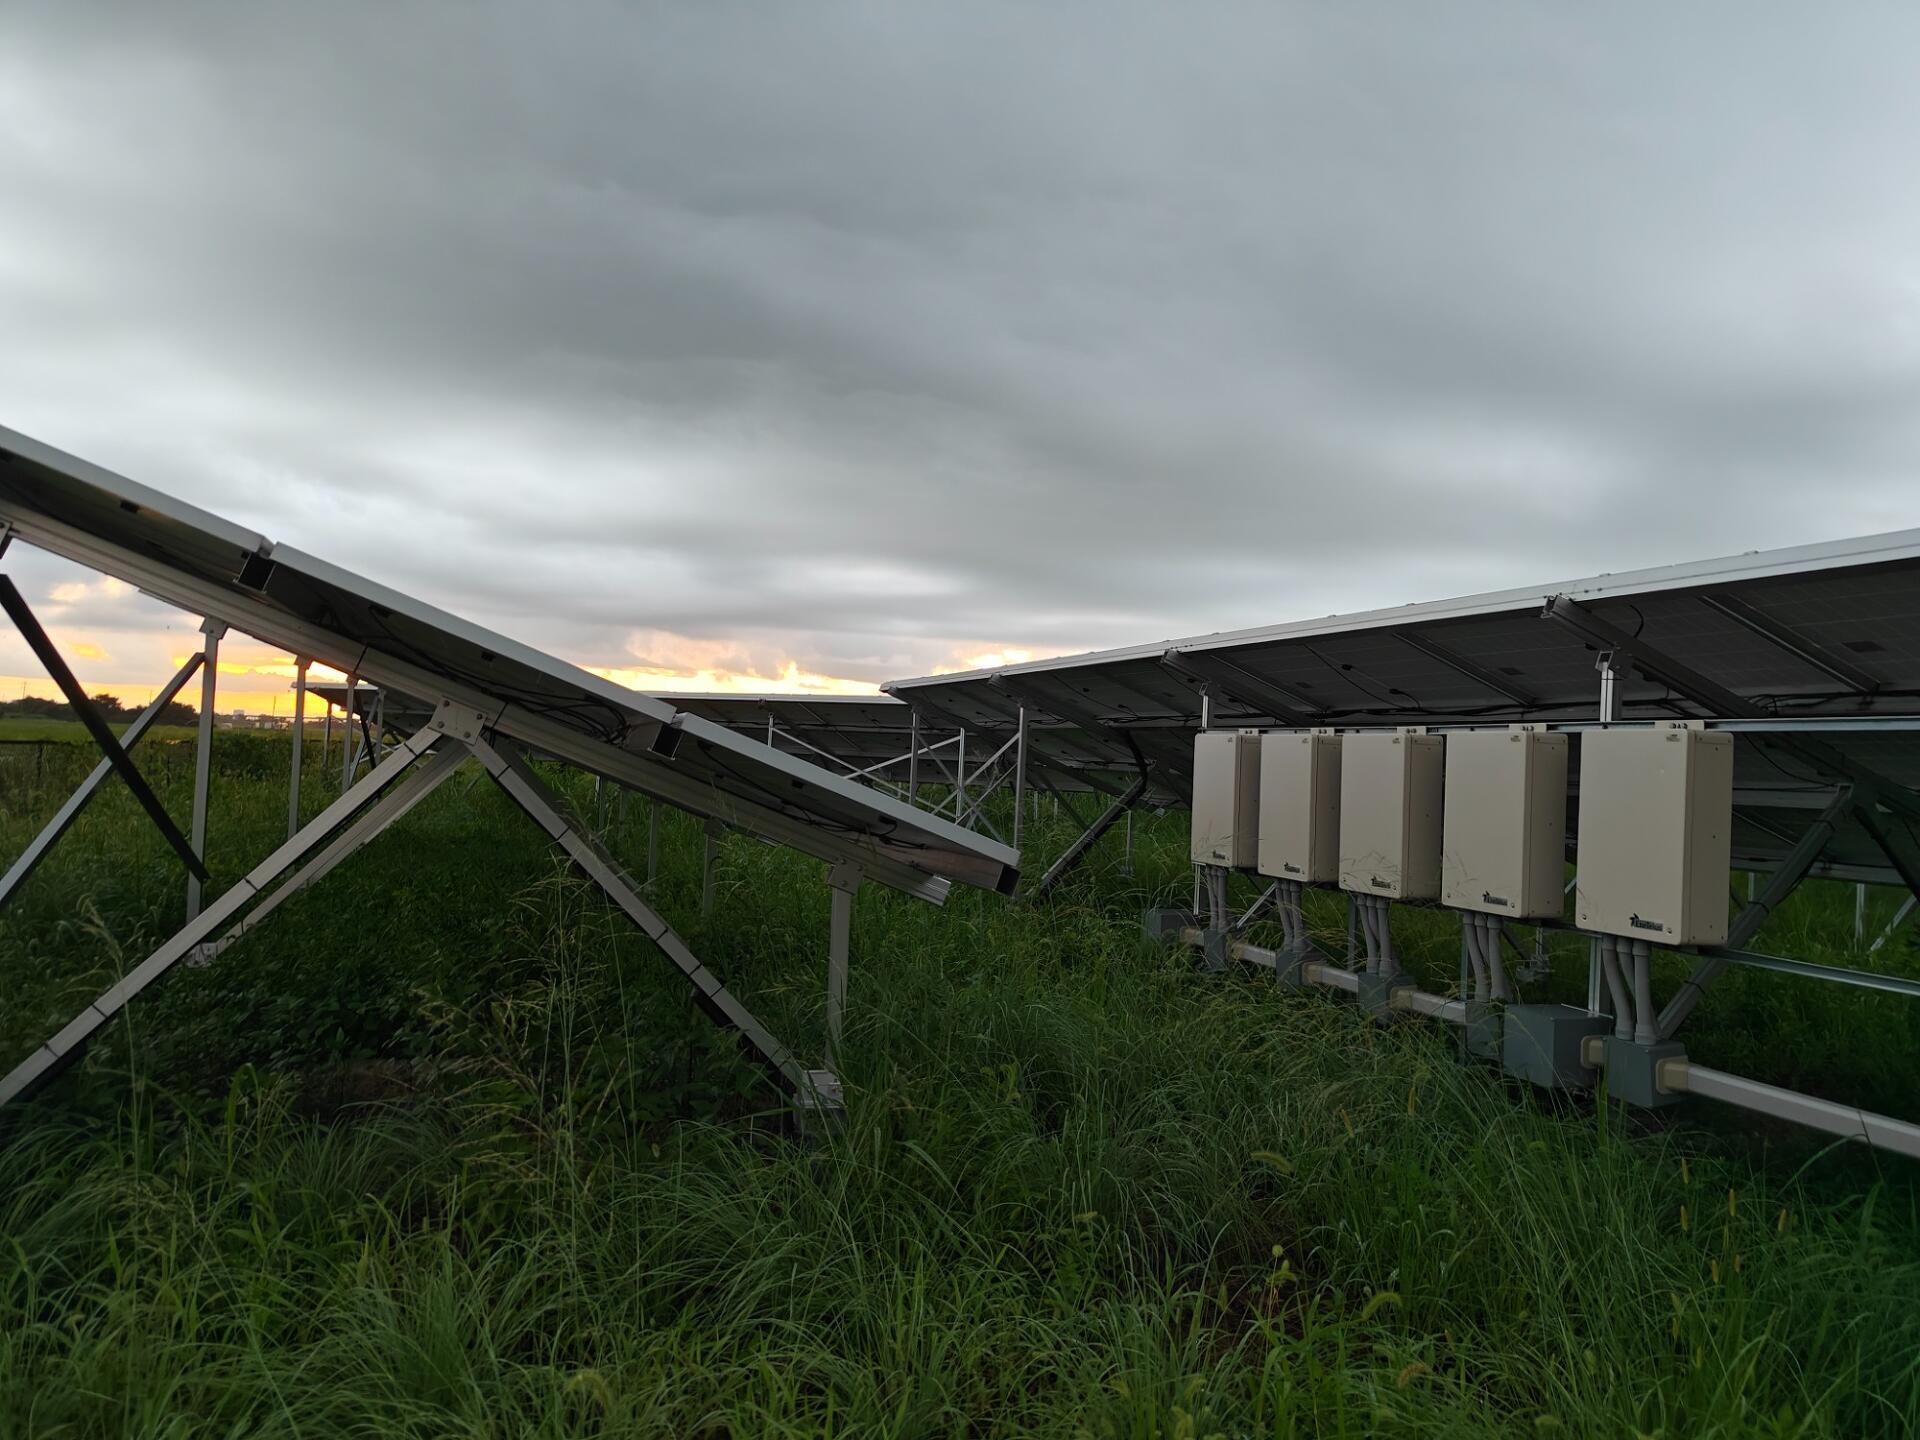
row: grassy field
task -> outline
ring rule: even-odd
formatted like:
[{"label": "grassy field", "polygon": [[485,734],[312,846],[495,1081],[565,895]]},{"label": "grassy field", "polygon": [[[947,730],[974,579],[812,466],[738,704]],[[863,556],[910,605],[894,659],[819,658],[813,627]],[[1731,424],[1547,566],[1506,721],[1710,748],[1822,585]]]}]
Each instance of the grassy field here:
[{"label": "grassy field", "polygon": [[[1371,1026],[1335,998],[1279,992],[1258,974],[1210,977],[1138,940],[1139,909],[1187,899],[1184,816],[1140,823],[1134,872],[1122,873],[1117,836],[1043,909],[965,893],[941,911],[868,889],[857,908],[844,1129],[817,1144],[792,1139],[755,1076],[625,923],[558,865],[540,835],[474,771],[206,969],[176,971],[10,1128],[0,1159],[0,1435],[1308,1436],[1313,1435],[1901,1435],[1920,1422],[1920,1168],[1692,1107],[1651,1118],[1541,1100],[1462,1060],[1437,1026]],[[122,789],[112,785],[0,918],[0,1065],[9,1065],[178,923],[183,876]],[[1700,1007],[1689,1041],[1701,1060],[1920,1118],[1920,1008],[1888,997],[1737,971]],[[820,865],[737,837],[724,844],[714,917],[698,916],[700,830],[668,813],[660,905],[775,1031],[818,1052],[827,899]],[[210,864],[228,882],[285,833],[285,740],[233,734],[218,740]],[[1853,964],[1850,889],[1810,886],[1769,924],[1760,948]],[[0,749],[0,852],[15,854],[93,759],[78,747],[37,774]],[[1405,915],[1401,947],[1432,989],[1453,985],[1458,933],[1443,915]],[[176,815],[185,815],[192,748],[156,743],[142,761]],[[611,824],[610,843],[640,869],[647,811],[636,801]],[[1582,993],[1576,945],[1562,940],[1555,972],[1528,999]],[[1052,854],[1070,827],[1044,819],[1032,849]],[[1313,917],[1333,944],[1343,917],[1322,899]],[[1912,973],[1902,945],[1874,959]],[[308,813],[329,793],[314,768]]]},{"label": "grassy field", "polygon": [[[0,719],[0,742],[57,742],[87,745],[91,743],[84,726],[77,720],[8,716]],[[193,740],[197,732],[191,726],[162,725],[149,729],[143,738],[145,742]],[[112,726],[115,735],[122,735],[130,723],[130,719]]]}]

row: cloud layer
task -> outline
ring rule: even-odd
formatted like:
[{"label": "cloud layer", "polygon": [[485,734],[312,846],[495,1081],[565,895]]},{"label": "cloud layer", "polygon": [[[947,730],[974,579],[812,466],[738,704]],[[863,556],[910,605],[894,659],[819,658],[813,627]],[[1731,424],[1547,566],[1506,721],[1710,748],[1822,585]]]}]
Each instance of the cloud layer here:
[{"label": "cloud layer", "polygon": [[[0,420],[581,661],[617,673],[875,680],[956,665],[1005,646],[1043,654],[1920,523],[1920,205],[1911,185],[1920,14],[1898,6],[1798,15],[1736,7],[999,7],[340,5],[300,7],[10,6],[0,20]],[[42,592],[71,575],[26,561]]]}]

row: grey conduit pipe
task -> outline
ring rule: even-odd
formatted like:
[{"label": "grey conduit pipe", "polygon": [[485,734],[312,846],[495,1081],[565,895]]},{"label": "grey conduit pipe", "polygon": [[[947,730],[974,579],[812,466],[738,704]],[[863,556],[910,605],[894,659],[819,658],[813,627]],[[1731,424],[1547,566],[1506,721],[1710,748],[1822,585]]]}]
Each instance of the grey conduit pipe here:
[{"label": "grey conduit pipe", "polygon": [[1393,946],[1390,902],[1383,897],[1374,897],[1376,923],[1380,944],[1379,972],[1389,976],[1400,974],[1400,968]]},{"label": "grey conduit pipe", "polygon": [[1635,940],[1629,942],[1632,957],[1636,1015],[1634,1034],[1636,1043],[1647,1045],[1656,1044],[1659,1038],[1657,1029],[1650,970],[1650,946],[1648,942]]},{"label": "grey conduit pipe", "polygon": [[1465,913],[1462,918],[1464,940],[1472,974],[1472,986],[1470,998],[1477,1001],[1487,998],[1489,978],[1479,944],[1478,925],[1478,916],[1472,913]]},{"label": "grey conduit pipe", "polygon": [[1618,941],[1612,937],[1601,937],[1599,944],[1602,966],[1608,989],[1613,1001],[1615,1014],[1615,1038],[1628,1039],[1633,1037],[1635,1026],[1635,1010],[1622,974],[1617,951]]},{"label": "grey conduit pipe", "polygon": [[1481,916],[1481,929],[1482,943],[1491,977],[1492,999],[1506,1003],[1511,997],[1502,956],[1501,921],[1496,915]]}]

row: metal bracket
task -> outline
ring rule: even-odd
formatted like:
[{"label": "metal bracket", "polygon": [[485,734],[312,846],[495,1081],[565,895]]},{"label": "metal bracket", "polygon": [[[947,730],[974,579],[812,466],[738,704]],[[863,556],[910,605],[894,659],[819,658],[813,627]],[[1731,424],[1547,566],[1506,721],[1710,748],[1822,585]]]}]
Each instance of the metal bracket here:
[{"label": "metal bracket", "polygon": [[1206,696],[1216,687],[1256,712],[1268,715],[1286,726],[1304,727],[1312,724],[1319,708],[1300,697],[1260,679],[1228,659],[1206,653],[1169,649],[1160,656],[1161,666]]},{"label": "metal bracket", "polygon": [[469,746],[483,737],[489,720],[484,713],[470,707],[443,700],[437,706],[426,728]]}]

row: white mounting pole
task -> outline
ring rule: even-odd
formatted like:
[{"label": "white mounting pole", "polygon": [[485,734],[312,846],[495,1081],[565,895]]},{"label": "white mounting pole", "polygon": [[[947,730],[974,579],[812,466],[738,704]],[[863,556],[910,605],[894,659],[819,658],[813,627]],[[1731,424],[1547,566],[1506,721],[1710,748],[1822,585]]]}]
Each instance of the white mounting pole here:
[{"label": "white mounting pole", "polygon": [[1600,677],[1599,704],[1599,721],[1610,724],[1618,721],[1618,685],[1628,671],[1627,655],[1611,650],[1605,650],[1598,653],[1595,664]]},{"label": "white mounting pole", "polygon": [[832,866],[828,877],[831,899],[826,1010],[828,1069],[837,1071],[840,1059],[847,988],[850,945],[854,898],[862,879],[860,868],[848,862]]},{"label": "white mounting pole", "polygon": [[917,805],[917,796],[919,781],[920,741],[918,711],[910,711],[910,746],[908,780],[908,805]]},{"label": "white mounting pole", "polygon": [[358,679],[354,672],[349,671],[346,677],[346,689],[343,725],[343,757],[340,789],[343,793],[349,787],[355,766],[356,741],[354,723],[357,700]]},{"label": "white mounting pole", "polygon": [[291,748],[291,767],[288,814],[288,835],[290,839],[297,832],[299,825],[302,760],[307,671],[311,662],[304,657],[295,656],[296,676]]},{"label": "white mounting pole", "polygon": [[[217,697],[217,661],[219,642],[227,628],[223,623],[209,619],[200,626],[204,636],[201,699],[198,729],[190,843],[195,854],[204,865],[206,854],[207,812],[214,713]],[[190,875],[187,882],[186,919],[190,922],[201,914],[203,888],[199,879]]]},{"label": "white mounting pole", "polygon": [[716,867],[720,838],[720,828],[717,822],[710,821],[706,829],[700,909],[701,916],[710,916],[714,906],[716,886]]},{"label": "white mounting pole", "polygon": [[1016,741],[1012,838],[1012,845],[1016,852],[1020,849],[1023,806],[1026,790],[1026,754],[1028,719],[1027,706],[1021,705],[1018,712],[1018,725]]}]

